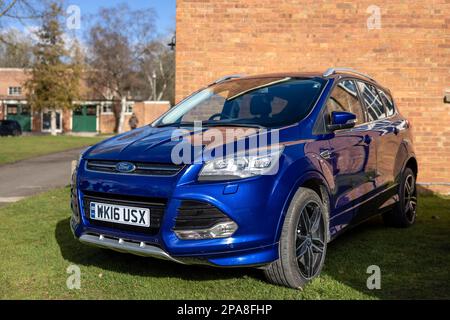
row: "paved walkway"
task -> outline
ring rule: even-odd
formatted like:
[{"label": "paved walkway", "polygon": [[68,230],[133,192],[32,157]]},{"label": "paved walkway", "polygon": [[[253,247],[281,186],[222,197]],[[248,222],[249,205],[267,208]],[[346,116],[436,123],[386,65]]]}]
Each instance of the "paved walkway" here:
[{"label": "paved walkway", "polygon": [[17,162],[13,164],[0,165],[0,206],[10,203],[18,201],[26,197],[54,188],[66,186],[70,184],[71,166],[71,162],[77,159],[83,148],[43,156]]}]

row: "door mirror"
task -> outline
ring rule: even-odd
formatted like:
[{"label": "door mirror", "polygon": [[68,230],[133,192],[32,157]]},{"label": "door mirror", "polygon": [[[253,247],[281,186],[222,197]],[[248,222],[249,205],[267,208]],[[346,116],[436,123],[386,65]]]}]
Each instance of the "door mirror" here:
[{"label": "door mirror", "polygon": [[354,127],[356,123],[356,115],[350,112],[346,112],[334,111],[331,114],[331,123],[328,125],[328,129],[332,130],[332,131],[341,129],[345,129]]}]

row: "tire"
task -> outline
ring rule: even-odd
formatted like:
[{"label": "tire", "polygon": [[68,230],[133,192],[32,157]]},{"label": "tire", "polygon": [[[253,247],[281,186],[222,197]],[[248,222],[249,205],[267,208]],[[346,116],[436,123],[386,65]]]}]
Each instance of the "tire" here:
[{"label": "tire", "polygon": [[328,211],[317,193],[310,189],[304,188],[299,188],[292,200],[285,218],[279,242],[279,259],[267,266],[264,270],[265,275],[269,282],[274,284],[296,289],[301,289],[311,280],[320,274],[325,258],[328,239]]},{"label": "tire", "polygon": [[393,227],[402,228],[406,228],[411,226],[415,223],[416,217],[417,199],[416,176],[411,168],[407,167],[402,174],[401,182],[400,182],[398,195],[399,197],[399,201],[391,212],[387,212],[383,214],[383,218],[385,225]]}]

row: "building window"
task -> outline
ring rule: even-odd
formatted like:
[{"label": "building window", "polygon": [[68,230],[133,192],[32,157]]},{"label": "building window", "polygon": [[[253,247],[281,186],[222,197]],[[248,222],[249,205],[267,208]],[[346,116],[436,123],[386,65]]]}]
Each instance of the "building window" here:
[{"label": "building window", "polygon": [[18,113],[18,109],[17,105],[8,105],[7,108],[7,114],[10,115],[17,115]]},{"label": "building window", "polygon": [[9,87],[8,90],[8,95],[13,96],[20,96],[22,93],[22,88],[20,87]]},{"label": "building window", "polygon": [[109,114],[113,113],[113,108],[112,104],[108,103],[110,104],[103,103],[105,104],[102,104],[101,110],[103,114]]},{"label": "building window", "polygon": [[125,113],[130,114],[134,113],[133,112],[134,104],[135,103],[131,102],[129,103],[128,103],[126,108]]}]

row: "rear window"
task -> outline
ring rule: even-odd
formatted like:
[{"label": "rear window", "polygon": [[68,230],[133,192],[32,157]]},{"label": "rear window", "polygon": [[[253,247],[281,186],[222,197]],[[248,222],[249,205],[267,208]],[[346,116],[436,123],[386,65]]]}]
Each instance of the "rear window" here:
[{"label": "rear window", "polygon": [[386,111],[381,99],[376,88],[369,84],[361,81],[357,81],[359,89],[363,99],[366,109],[368,117],[368,121],[374,121],[382,119],[386,117]]},{"label": "rear window", "polygon": [[391,96],[387,93],[382,90],[379,89],[379,94],[387,110],[386,111],[388,117],[394,115],[395,111],[395,108],[393,100]]}]

